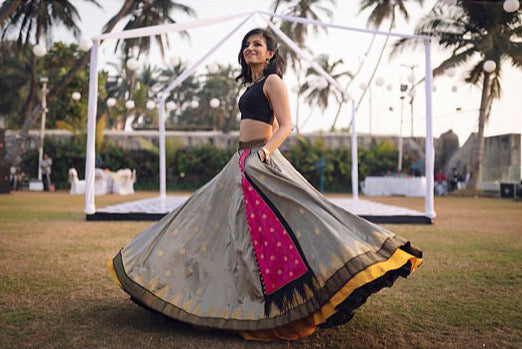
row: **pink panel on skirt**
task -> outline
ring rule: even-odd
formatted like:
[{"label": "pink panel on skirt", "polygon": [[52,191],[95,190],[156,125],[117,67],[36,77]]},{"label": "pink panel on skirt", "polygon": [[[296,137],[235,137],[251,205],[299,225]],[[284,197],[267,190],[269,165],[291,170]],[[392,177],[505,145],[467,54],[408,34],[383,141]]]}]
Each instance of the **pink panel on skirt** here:
[{"label": "pink panel on skirt", "polygon": [[277,217],[253,186],[247,181],[244,171],[244,164],[246,157],[250,154],[250,150],[246,149],[240,156],[240,164],[247,219],[250,230],[251,239],[257,259],[264,286],[265,294],[268,295],[278,290],[307,272],[307,268],[300,254],[291,238]]}]

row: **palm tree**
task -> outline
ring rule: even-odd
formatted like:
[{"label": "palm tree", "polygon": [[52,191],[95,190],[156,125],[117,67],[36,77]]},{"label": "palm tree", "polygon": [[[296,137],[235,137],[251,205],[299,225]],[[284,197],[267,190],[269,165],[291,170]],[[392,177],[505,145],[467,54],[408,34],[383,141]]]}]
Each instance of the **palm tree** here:
[{"label": "palm tree", "polygon": [[[315,20],[323,20],[322,17],[332,18],[334,12],[329,8],[322,5],[321,2],[328,2],[335,5],[335,0],[276,0],[273,4],[274,13],[279,9],[282,4],[286,5],[282,11],[285,15],[297,17],[307,18]],[[310,26],[305,24],[286,21],[282,21],[279,28],[301,48],[303,48],[307,37],[309,28],[311,28],[317,33],[320,27],[326,31],[326,27]],[[281,44],[281,52],[286,62],[290,62],[293,69],[296,74],[297,82],[298,86],[301,86],[302,72],[301,58],[284,44]],[[299,112],[300,94],[301,88],[298,88],[297,93],[296,120],[296,131],[299,132]]]},{"label": "palm tree", "polygon": [[[361,0],[359,13],[371,9],[371,12],[368,18],[367,26],[377,29],[387,20],[390,20],[387,32],[391,32],[394,28],[397,16],[396,12],[398,11],[404,18],[407,22],[409,19],[409,14],[406,8],[406,2],[409,0]],[[379,54],[377,61],[368,81],[366,85],[370,86],[377,71],[381,61],[389,39],[389,36],[387,36]],[[340,102],[339,106],[331,128],[333,130],[341,110],[343,102]],[[367,89],[364,89],[356,105],[356,110],[358,110],[366,93]],[[373,34],[372,39],[367,52],[371,50],[376,34]],[[423,5],[424,0],[414,0],[420,4],[418,5]],[[364,61],[361,61],[359,68],[355,75],[357,75]],[[353,79],[352,79],[345,88],[348,89]],[[366,53],[363,58],[367,55]]]},{"label": "palm tree", "polygon": [[[328,82],[312,68],[308,68],[305,75],[308,77],[308,81],[301,86],[301,92],[306,94],[305,98],[310,106],[318,106],[321,110],[327,109],[330,95],[334,95],[338,103],[342,102],[342,97],[336,89],[332,89],[330,83]],[[352,73],[348,71],[336,72],[337,68],[343,64],[343,59],[341,59],[330,63],[328,55],[324,54],[318,56],[317,60],[322,69],[330,75],[333,79],[338,80],[346,76],[352,78],[353,78]]]},{"label": "palm tree", "polygon": [[[501,1],[493,2],[460,1],[454,6],[450,6],[440,3],[436,4],[429,14],[422,18],[415,28],[415,33],[421,35],[428,35],[434,37],[440,46],[452,50],[450,56],[432,71],[435,76],[441,74],[446,69],[453,66],[470,66],[465,82],[475,85],[481,85],[482,89],[478,121],[478,131],[472,163],[472,176],[470,185],[473,189],[477,189],[477,184],[481,177],[484,145],[484,127],[488,120],[494,99],[501,96],[500,76],[502,64],[509,62],[515,67],[522,69],[522,11],[508,13],[503,10]],[[408,45],[414,47],[419,43],[411,40],[399,40],[396,44],[396,51]],[[484,64],[488,61],[493,61],[495,65],[494,71],[485,71]]]},{"label": "palm tree", "polygon": [[[0,8],[0,15],[2,26],[2,41],[9,33],[18,33],[17,41],[20,48],[23,47],[27,48],[32,43],[39,44],[40,40],[45,37],[49,38],[53,26],[60,25],[72,32],[74,36],[78,37],[80,33],[77,23],[80,19],[78,12],[73,4],[67,0],[61,1],[28,0],[24,1],[5,1]],[[39,106],[35,108],[36,100],[36,89],[37,85],[36,74],[37,61],[34,56],[32,60],[30,84],[26,99],[24,117],[26,121],[20,131],[20,137],[16,141],[21,142],[26,139],[28,130],[33,123],[41,108]],[[8,151],[6,161],[11,164],[14,155],[18,155],[21,151],[20,142]],[[95,4],[99,6],[96,0],[84,0]],[[52,98],[51,92],[47,97]]]},{"label": "palm tree", "polygon": [[[32,110],[33,111],[25,116],[24,123],[21,128],[13,146],[8,149],[6,156],[6,163],[17,163],[21,160],[20,156],[23,150],[23,145],[27,137],[28,131],[41,111],[41,107],[38,103]],[[77,73],[80,70],[84,67],[87,62],[90,54],[87,52],[80,58],[75,63],[60,80],[50,86],[47,96],[48,102],[61,93]],[[153,0],[126,0],[116,15],[111,18],[105,26],[103,30],[104,33],[111,32],[114,28],[122,19],[126,17],[142,2],[150,3]],[[4,17],[9,16],[10,21],[18,16],[19,7],[15,7],[16,1],[10,0],[3,3],[0,9],[0,24]],[[42,3],[41,9],[48,9],[44,6],[48,5],[65,7],[70,1],[65,1],[25,0],[25,3]],[[168,5],[172,3],[173,9],[178,5],[171,0],[154,0],[153,4],[159,3]],[[34,13],[31,15],[27,14],[27,20],[34,19]],[[93,3],[99,6],[97,0],[85,0]],[[4,24],[2,30],[5,31],[9,25]],[[71,8],[67,7],[68,9],[65,13],[70,14]],[[45,17],[37,17],[37,19]]]},{"label": "palm tree", "polygon": [[[28,51],[32,43],[38,44],[43,37],[50,38],[51,28],[59,24],[69,30],[77,37],[79,36],[79,29],[76,23],[79,21],[80,17],[74,5],[69,1],[61,1],[28,0],[24,1],[5,1],[0,8],[0,22],[2,25],[2,40],[11,33],[17,34],[18,49]],[[29,83],[29,89],[26,95],[26,99],[23,112],[25,120],[31,119],[30,123],[24,124],[17,139],[20,143],[26,138],[28,130],[34,121],[40,110],[40,106],[35,107],[37,96],[36,97],[37,84],[36,77],[37,59],[31,54],[31,65]],[[21,148],[19,145],[8,149],[7,160],[10,163],[13,158],[13,152],[20,152]],[[97,5],[95,0],[85,0],[93,3]]]},{"label": "palm tree", "polygon": [[16,42],[11,40],[5,40],[0,43],[0,65],[3,69],[0,69],[0,94],[2,97],[0,100],[0,113],[8,116],[6,119],[8,124],[7,128],[18,128],[23,122],[22,113],[19,112],[24,108],[25,102],[31,79],[32,63],[32,55],[27,54],[26,50],[19,49]]},{"label": "palm tree", "polygon": [[[177,22],[169,15],[173,12],[179,11],[191,16],[195,16],[195,11],[190,7],[173,1],[165,0],[127,0],[121,8],[126,10],[127,15],[123,17],[121,11],[108,21],[104,29],[130,14],[130,18],[122,30],[126,30]],[[149,51],[151,42],[150,37],[143,37],[139,38],[131,38],[123,41],[122,48],[126,57],[134,47],[138,47],[138,58],[141,53],[145,53]],[[154,37],[160,49],[162,56],[164,56],[164,48],[162,36],[158,35]],[[115,48],[116,50],[121,42],[119,39]],[[185,32],[180,32],[184,36],[189,35]],[[168,40],[166,36],[163,37]]]},{"label": "palm tree", "polygon": [[209,72],[202,87],[200,95],[203,101],[202,105],[207,105],[213,98],[217,98],[220,102],[219,107],[211,110],[213,121],[213,130],[219,129],[224,133],[228,133],[231,129],[237,125],[237,120],[235,117],[237,113],[237,100],[241,87],[237,83],[234,78],[240,72],[236,68],[230,65],[218,65],[217,72]]},{"label": "palm tree", "polygon": [[[170,91],[167,103],[171,101],[175,103],[176,109],[168,112],[170,114],[175,113],[175,117],[170,120],[167,117],[166,123],[175,124],[186,124],[191,122],[192,120],[185,120],[186,116],[184,112],[186,108],[187,101],[191,101],[197,98],[200,88],[200,84],[197,80],[194,75],[190,75],[176,88]],[[170,66],[161,70],[158,86],[162,90],[164,89],[184,71],[188,68],[187,62],[180,61],[176,65]]]},{"label": "palm tree", "polygon": [[[129,30],[144,27],[172,23],[176,21],[169,15],[175,11],[181,11],[188,15],[194,16],[195,12],[191,7],[168,0],[126,0],[123,6],[128,11],[126,16],[121,16],[119,13],[109,21],[107,25],[111,24],[118,18],[130,17],[122,30]],[[139,58],[142,53],[146,53],[150,51],[151,43],[151,37],[147,36],[138,38],[130,38],[123,41],[118,40],[115,47],[115,52],[120,46],[124,54],[125,60],[130,56],[135,54],[134,49],[137,48],[137,57]],[[168,44],[168,37],[165,35],[156,35],[154,38],[160,50],[162,56],[164,57],[165,48],[163,43],[164,41]],[[129,96],[133,96],[136,76],[136,71],[127,71],[130,77]],[[126,108],[124,111],[124,119],[128,118]],[[180,32],[181,35],[188,36],[187,32]]]},{"label": "palm tree", "polygon": [[21,2],[23,0],[6,0],[2,5],[0,8],[0,27],[4,25],[5,20],[9,18],[16,9]]}]

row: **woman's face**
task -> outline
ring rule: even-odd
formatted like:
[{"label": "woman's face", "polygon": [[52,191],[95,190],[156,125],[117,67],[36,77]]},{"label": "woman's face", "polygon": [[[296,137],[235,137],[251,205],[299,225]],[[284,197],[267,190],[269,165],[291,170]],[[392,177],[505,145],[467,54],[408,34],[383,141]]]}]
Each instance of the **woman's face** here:
[{"label": "woman's face", "polygon": [[254,34],[248,37],[243,48],[243,55],[245,62],[249,65],[265,64],[266,60],[272,58],[273,52],[268,49],[263,35],[259,34]]}]

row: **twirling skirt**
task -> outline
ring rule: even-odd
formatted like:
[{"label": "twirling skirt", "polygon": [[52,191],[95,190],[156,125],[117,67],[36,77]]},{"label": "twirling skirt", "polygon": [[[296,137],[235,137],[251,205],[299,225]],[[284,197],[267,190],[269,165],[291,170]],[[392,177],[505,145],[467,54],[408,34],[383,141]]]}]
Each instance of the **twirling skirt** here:
[{"label": "twirling skirt", "polygon": [[109,268],[120,285],[136,302],[175,319],[203,327],[237,331],[245,338],[257,340],[294,339],[311,334],[319,327],[325,327],[346,323],[353,315],[353,310],[363,304],[369,295],[387,286],[391,286],[398,276],[405,277],[422,263],[422,253],[411,246],[409,242],[389,231],[356,216],[333,204],[307,182],[277,150],[267,162],[260,161],[257,151],[264,141],[242,145],[219,174],[198,190],[182,205],[136,237],[109,261]]}]

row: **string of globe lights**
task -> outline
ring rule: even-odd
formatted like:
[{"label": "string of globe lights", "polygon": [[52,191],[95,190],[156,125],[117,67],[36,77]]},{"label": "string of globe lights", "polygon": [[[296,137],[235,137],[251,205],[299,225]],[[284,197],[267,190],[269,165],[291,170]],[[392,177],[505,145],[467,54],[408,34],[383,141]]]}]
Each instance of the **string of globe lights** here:
[{"label": "string of globe lights", "polygon": [[[520,2],[517,0],[505,0],[503,3],[503,10],[509,13],[516,12],[520,7]],[[466,2],[479,4],[482,5],[498,6],[498,1],[478,0],[466,0]],[[458,0],[441,0],[442,3],[449,6],[453,6],[457,4]]]},{"label": "string of globe lights", "polygon": [[[504,10],[508,13],[517,12],[520,8],[520,2],[517,0],[505,0],[502,5]],[[92,46],[92,39],[84,38],[80,40],[78,47],[80,50],[86,52],[90,50]],[[33,54],[38,57],[42,57],[46,55],[47,51],[46,47],[42,44],[38,44],[33,47]],[[407,91],[407,95],[413,99],[414,92],[414,87],[420,82],[414,83],[415,77],[413,72],[406,78],[413,86]],[[483,66],[484,72],[492,73],[496,68],[496,63],[492,60],[487,60]],[[126,66],[128,70],[133,71],[137,70],[139,64],[137,60],[131,57],[126,62]],[[477,3],[494,6],[498,5],[498,1],[489,1],[467,0],[468,2]],[[214,109],[220,107],[220,102],[218,98],[212,98],[209,102],[209,106]],[[168,112],[175,110],[177,106],[174,101],[168,101],[165,106]],[[125,101],[125,109],[134,109],[135,103],[131,98]],[[448,6],[456,6],[459,0],[441,0],[441,2]],[[111,108],[117,104],[117,100],[111,96],[106,102],[107,106]],[[152,110],[156,108],[156,104],[153,100],[148,100],[145,105],[148,110]],[[451,67],[445,70],[447,77],[454,77],[456,73],[455,68]],[[72,100],[79,101],[81,98],[81,93],[75,90],[71,95]],[[375,83],[379,88],[385,84],[383,77],[376,77]],[[179,57],[171,57],[170,64],[175,66],[179,64]],[[193,99],[189,104],[190,107],[195,109],[199,107],[199,102]],[[209,72],[212,73],[218,70],[217,64],[209,66]],[[387,91],[393,91],[393,85],[389,82],[385,87]],[[359,87],[364,90],[370,86],[362,82]],[[457,91],[457,86],[453,85],[451,89],[453,93]],[[327,84],[327,82],[318,81],[318,85]],[[436,92],[436,86],[433,86],[433,91]]]},{"label": "string of globe lights", "polygon": [[[125,64],[126,68],[130,71],[135,71],[139,68],[139,63],[137,59],[132,57],[127,60]],[[218,108],[221,104],[219,99],[214,97],[209,102],[209,106],[213,109]],[[174,111],[177,107],[176,102],[169,100],[165,105],[168,112]],[[135,102],[131,99],[127,99],[125,102],[125,108],[129,110],[135,108]],[[219,67],[216,62],[208,67],[209,73],[214,74],[219,71]],[[155,109],[158,105],[152,100],[148,100],[146,103],[146,109],[151,110]],[[108,98],[106,103],[109,108],[113,107],[118,103],[115,97]],[[174,66],[178,66],[180,62],[179,58],[175,56],[172,56],[169,61],[170,65]],[[196,109],[199,107],[199,100],[193,100],[188,103],[189,108]]]},{"label": "string of globe lights", "polygon": [[[92,46],[92,39],[85,38],[80,40],[78,47],[82,52],[88,52]],[[130,57],[125,64],[126,68],[130,71],[136,71],[140,65],[136,58]],[[47,54],[47,50],[43,44],[38,44],[33,47],[33,54],[38,57],[42,57]],[[221,104],[220,100],[214,97],[209,102],[209,106],[213,109],[219,108]],[[177,108],[176,103],[172,100],[167,102],[165,106],[168,112],[173,111]],[[219,71],[219,67],[217,63],[214,63],[208,66],[209,74],[214,74]],[[109,97],[106,102],[107,107],[112,108],[116,106],[117,102],[116,98],[112,97]],[[126,109],[131,109],[135,108],[135,102],[131,99],[127,99],[124,104]],[[149,99],[146,103],[145,107],[149,110],[155,109],[157,105],[154,101]],[[75,101],[79,101],[82,97],[80,92],[76,91],[71,93],[71,98]],[[180,64],[179,58],[175,56],[170,58],[169,62],[172,66],[176,66]],[[199,100],[193,100],[187,105],[194,109],[199,107]]]}]

